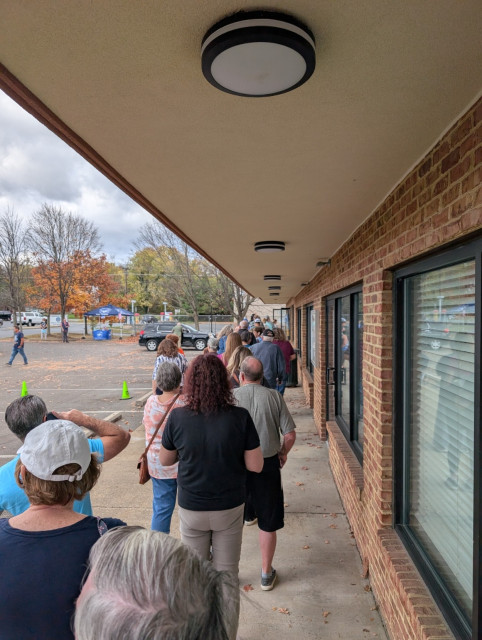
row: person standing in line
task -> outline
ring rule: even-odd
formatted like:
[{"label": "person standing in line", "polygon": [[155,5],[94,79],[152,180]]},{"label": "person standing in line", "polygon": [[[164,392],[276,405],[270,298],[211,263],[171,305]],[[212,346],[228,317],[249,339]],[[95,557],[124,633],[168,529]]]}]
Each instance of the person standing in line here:
[{"label": "person standing in line", "polygon": [[18,326],[14,326],[14,342],[12,352],[9,360],[6,364],[11,366],[13,361],[18,354],[22,356],[24,361],[24,365],[28,365],[28,361],[24,351],[24,335]]},{"label": "person standing in line", "polygon": [[159,460],[159,452],[167,414],[170,409],[184,406],[184,401],[180,393],[182,374],[178,366],[173,362],[166,360],[159,365],[156,374],[156,386],[162,391],[162,395],[153,394],[148,399],[145,406],[143,422],[145,427],[146,443],[147,446],[157,429],[159,429],[147,453],[148,467],[152,482],[153,496],[153,511],[151,525],[152,530],[160,531],[169,535],[172,516],[175,507],[177,492],[177,482],[178,464],[176,463],[171,466],[163,466]]},{"label": "person standing in line", "polygon": [[41,336],[41,340],[47,340],[47,328],[48,326],[46,317],[43,317],[41,323],[40,322]]},{"label": "person standing in line", "polygon": [[178,499],[181,540],[196,550],[203,559],[209,559],[211,550],[213,566],[218,570],[231,571],[237,575],[241,550],[247,471],[259,473],[264,465],[259,436],[247,410],[235,406],[226,368],[214,354],[199,356],[192,360],[187,371],[184,392],[186,406],[174,409],[170,412],[162,437],[162,445],[159,452],[159,461],[163,466],[172,465],[179,461],[178,474]]},{"label": "person standing in line", "polygon": [[262,336],[262,342],[256,344],[251,347],[252,355],[262,362],[264,371],[264,375],[269,385],[272,389],[276,389],[278,384],[282,382],[286,371],[286,367],[284,355],[279,346],[273,343],[274,333],[271,329],[264,329]]},{"label": "person standing in line", "polygon": [[275,337],[273,343],[277,345],[282,352],[285,360],[286,369],[282,380],[278,380],[276,388],[283,396],[284,394],[287,380],[291,370],[291,361],[296,360],[296,354],[290,342],[286,338],[284,331],[280,328],[276,328],[274,331]]},{"label": "person standing in line", "polygon": [[64,317],[61,323],[62,338],[62,342],[68,343],[69,341],[68,337],[69,323],[67,319],[67,317]]},{"label": "person standing in line", "polygon": [[262,566],[261,575],[261,589],[265,591],[272,590],[278,575],[272,564],[277,542],[277,530],[284,528],[284,497],[280,470],[285,465],[288,454],[296,440],[295,424],[282,396],[278,391],[262,386],[263,368],[261,361],[253,357],[247,357],[242,363],[240,369],[240,380],[241,386],[232,392],[240,408],[247,409],[253,421],[260,440],[264,461],[261,473],[247,473],[247,491],[244,520],[246,525],[252,525],[258,522]]}]

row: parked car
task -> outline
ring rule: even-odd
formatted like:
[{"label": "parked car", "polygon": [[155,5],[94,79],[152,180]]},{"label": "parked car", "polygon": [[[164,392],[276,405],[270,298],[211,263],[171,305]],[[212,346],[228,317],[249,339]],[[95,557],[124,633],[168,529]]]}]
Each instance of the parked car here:
[{"label": "parked car", "polygon": [[30,312],[22,312],[19,314],[17,314],[17,322],[22,325],[26,324],[29,326],[33,326],[41,323],[43,317],[42,314],[36,311],[32,311]]},{"label": "parked car", "polygon": [[146,324],[155,323],[159,322],[159,318],[153,315],[145,315],[141,318],[141,322]]},{"label": "parked car", "polygon": [[[150,351],[156,351],[159,344],[166,336],[171,333],[177,323],[173,322],[162,322],[158,323],[151,323],[144,326],[140,333],[139,340],[139,345],[144,346]],[[182,340],[182,347],[193,347],[200,352],[207,346],[207,342],[209,338],[209,334],[199,331],[188,325],[182,324],[183,333]]]},{"label": "parked car", "polygon": [[0,310],[0,320],[5,321],[11,321],[12,317],[12,312],[11,312],[7,310]]}]

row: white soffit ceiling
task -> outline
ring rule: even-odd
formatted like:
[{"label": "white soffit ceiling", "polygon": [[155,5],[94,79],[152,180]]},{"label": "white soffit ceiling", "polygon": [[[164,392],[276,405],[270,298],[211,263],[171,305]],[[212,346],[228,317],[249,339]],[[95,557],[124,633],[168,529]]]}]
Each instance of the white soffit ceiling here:
[{"label": "white soffit ceiling", "polygon": [[[258,8],[245,1],[198,0],[77,2],[0,0],[1,24],[0,63],[85,142],[151,205],[205,254],[254,295],[270,301],[263,274],[282,274],[282,303],[314,275],[318,259],[331,256],[447,128],[473,102],[482,87],[481,40],[482,6],[478,0],[407,0],[403,2],[330,0],[266,1],[261,8],[291,13],[307,24],[316,37],[317,67],[307,84],[290,93],[267,98],[252,99],[221,93],[206,82],[201,72],[200,43],[207,29],[220,19],[236,11]],[[254,254],[253,243],[262,240],[284,240],[287,250],[279,254]]]}]

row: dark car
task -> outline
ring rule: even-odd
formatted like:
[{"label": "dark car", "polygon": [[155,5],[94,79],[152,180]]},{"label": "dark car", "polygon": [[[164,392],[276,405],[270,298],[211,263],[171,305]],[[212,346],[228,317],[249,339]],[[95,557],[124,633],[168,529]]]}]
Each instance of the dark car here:
[{"label": "dark car", "polygon": [[159,318],[153,315],[145,315],[141,318],[141,322],[147,324],[153,323],[157,323],[159,320]]},{"label": "dark car", "polygon": [[[177,323],[171,322],[161,322],[159,323],[150,323],[144,326],[140,333],[139,340],[139,345],[145,346],[150,351],[156,351],[159,344],[168,334],[173,333],[173,330]],[[183,333],[182,340],[182,347],[193,347],[200,352],[207,346],[207,342],[209,338],[209,334],[199,331],[188,325],[182,324]]]},{"label": "dark car", "polygon": [[6,310],[0,310],[0,320],[5,321],[11,321],[12,315],[12,314],[10,311]]}]

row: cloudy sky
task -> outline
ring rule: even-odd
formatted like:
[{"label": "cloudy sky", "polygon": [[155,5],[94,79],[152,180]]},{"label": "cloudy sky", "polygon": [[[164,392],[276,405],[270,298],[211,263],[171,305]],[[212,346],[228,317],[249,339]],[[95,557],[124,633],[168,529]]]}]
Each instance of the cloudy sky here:
[{"label": "cloudy sky", "polygon": [[20,216],[26,219],[44,203],[53,204],[82,215],[97,225],[103,244],[103,249],[110,260],[122,265],[135,250],[126,238],[135,239],[143,222],[152,221],[152,217],[117,188],[73,150],[7,96],[0,90],[0,212],[4,213],[7,208],[12,209]]}]

